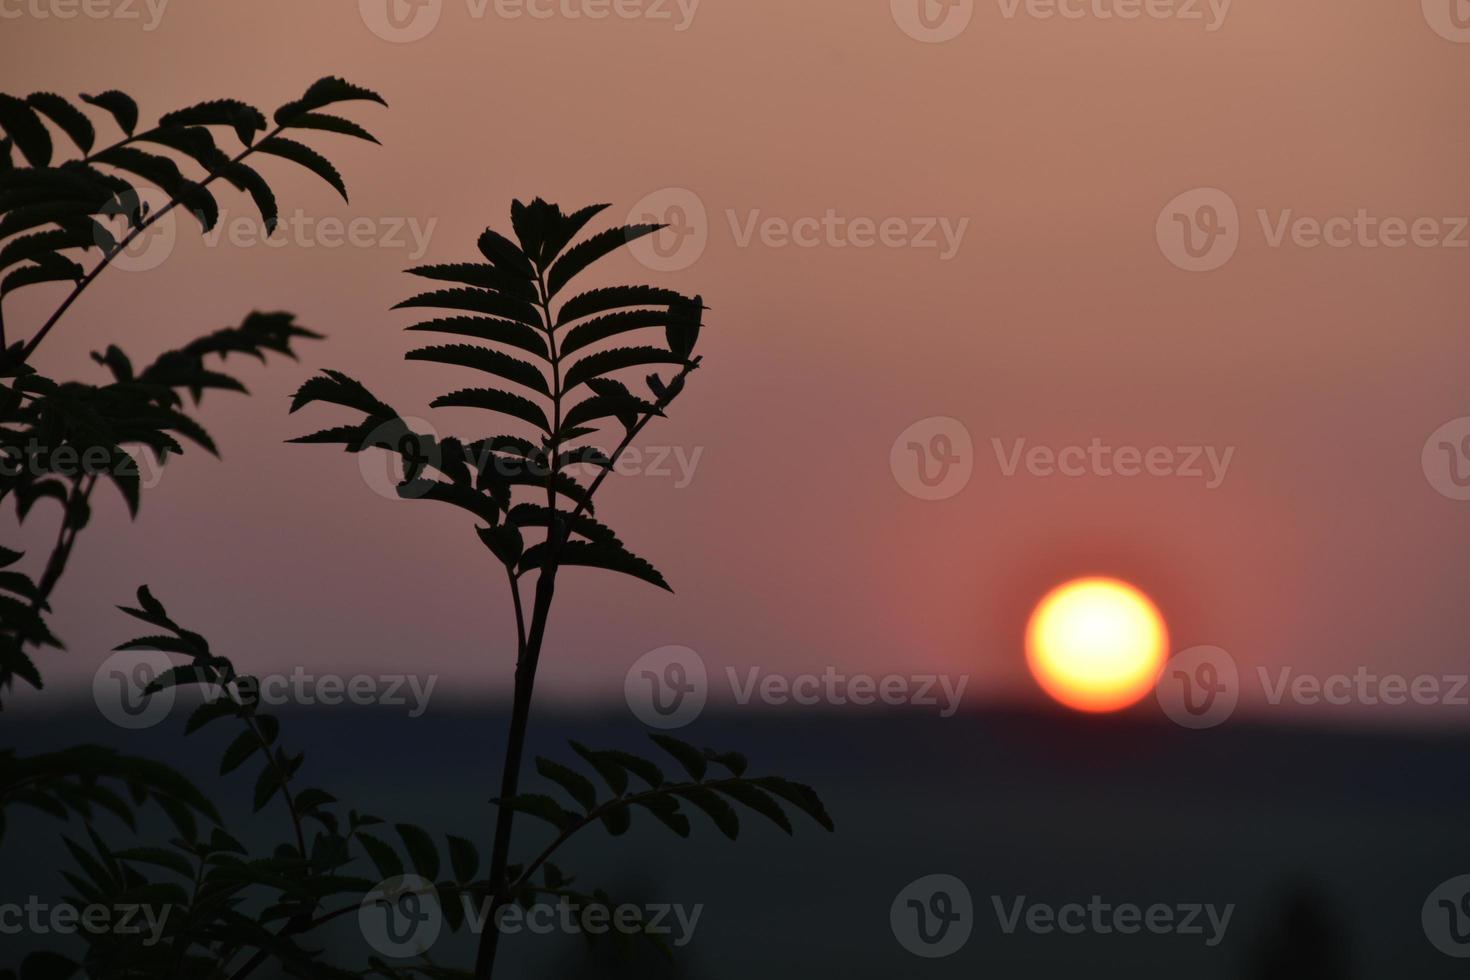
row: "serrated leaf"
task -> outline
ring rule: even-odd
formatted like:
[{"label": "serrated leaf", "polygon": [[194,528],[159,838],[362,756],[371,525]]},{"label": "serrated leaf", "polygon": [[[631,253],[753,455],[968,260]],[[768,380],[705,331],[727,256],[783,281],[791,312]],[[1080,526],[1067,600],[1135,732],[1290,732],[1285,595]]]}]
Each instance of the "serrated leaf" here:
[{"label": "serrated leaf", "polygon": [[671,736],[659,733],[650,733],[650,738],[661,748],[675,758],[696,782],[704,779],[707,769],[707,761],[705,756],[700,750],[689,744]]},{"label": "serrated leaf", "polygon": [[27,103],[48,118],[67,134],[84,154],[90,151],[95,139],[95,129],[86,115],[61,96],[48,92],[36,92],[27,97]]},{"label": "serrated leaf", "polygon": [[394,826],[404,845],[417,874],[431,881],[437,879],[440,869],[440,859],[432,837],[422,828],[408,823],[399,823]]},{"label": "serrated leaf", "polygon": [[572,797],[586,812],[596,806],[597,796],[594,785],[583,775],[569,768],[544,757],[536,757],[536,765],[538,773],[556,783]]},{"label": "serrated leaf", "polygon": [[282,157],[298,164],[313,172],[333,187],[345,201],[349,200],[347,189],[339,171],[323,156],[306,145],[282,136],[273,136],[261,142],[256,148],[260,152]]},{"label": "serrated leaf", "polygon": [[463,883],[472,882],[477,874],[480,860],[477,848],[470,840],[450,834],[446,835],[452,871],[456,882]]},{"label": "serrated leaf", "polygon": [[396,852],[392,847],[375,837],[359,832],[356,837],[374,864],[382,878],[386,879],[401,876],[404,872],[403,864]]},{"label": "serrated leaf", "polygon": [[80,95],[83,101],[108,111],[126,135],[132,136],[138,120],[138,107],[132,98],[117,90],[108,90],[95,95]]}]

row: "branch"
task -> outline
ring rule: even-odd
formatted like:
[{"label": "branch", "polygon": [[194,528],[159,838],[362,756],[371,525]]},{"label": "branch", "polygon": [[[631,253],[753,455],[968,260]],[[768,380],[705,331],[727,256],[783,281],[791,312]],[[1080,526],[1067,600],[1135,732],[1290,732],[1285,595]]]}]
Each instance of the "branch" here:
[{"label": "branch", "polygon": [[[100,262],[77,282],[75,287],[22,350],[19,363],[25,363],[44,338],[85,289],[92,283],[117,255],[121,254],[139,236],[181,203],[181,199],[171,196],[167,204],[135,228],[112,250],[106,253]],[[225,166],[209,172],[205,179],[196,185],[200,190],[206,188],[223,174],[225,169],[241,162],[270,139],[278,135],[285,129],[285,125],[278,125],[261,139],[246,148],[229,160]]]}]

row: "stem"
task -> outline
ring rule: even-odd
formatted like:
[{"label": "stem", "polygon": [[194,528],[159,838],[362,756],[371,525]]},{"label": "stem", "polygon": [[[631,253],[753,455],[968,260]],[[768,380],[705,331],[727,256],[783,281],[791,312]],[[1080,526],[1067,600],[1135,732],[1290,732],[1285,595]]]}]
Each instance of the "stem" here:
[{"label": "stem", "polygon": [[[543,317],[553,376],[551,389],[553,406],[552,437],[548,446],[551,457],[551,473],[547,486],[548,521],[545,558],[537,582],[529,634],[520,629],[522,618],[519,590],[513,572],[508,568],[517,611],[518,629],[523,638],[519,646],[515,676],[512,714],[502,772],[500,799],[505,802],[518,795],[519,779],[539,657],[555,588],[558,552],[566,536],[558,519],[556,496],[558,446],[556,436],[561,427],[561,384],[559,348],[554,335],[555,325],[544,274],[537,271],[538,304]],[[493,841],[489,883],[493,895],[504,889],[515,811],[503,804],[498,810]],[[475,976],[480,980],[488,980],[492,975],[499,935],[493,925],[482,933],[476,956]]]},{"label": "stem", "polygon": [[[546,624],[555,590],[555,565],[550,565],[542,571],[537,583],[530,630],[516,668],[513,709],[502,775],[500,799],[505,802],[517,795],[526,732],[528,727],[536,672]],[[493,895],[504,889],[515,810],[502,804],[498,809],[489,880]],[[490,980],[500,933],[491,923],[482,933],[476,959],[475,976],[480,980]]]}]

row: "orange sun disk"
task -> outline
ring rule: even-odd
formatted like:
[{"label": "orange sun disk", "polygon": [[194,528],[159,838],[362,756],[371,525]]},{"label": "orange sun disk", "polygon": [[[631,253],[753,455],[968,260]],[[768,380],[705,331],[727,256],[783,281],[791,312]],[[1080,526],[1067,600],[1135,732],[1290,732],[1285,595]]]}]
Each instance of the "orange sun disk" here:
[{"label": "orange sun disk", "polygon": [[1052,590],[1038,604],[1028,624],[1025,643],[1028,666],[1042,689],[1061,704],[1085,712],[1110,712],[1132,705],[1151,691],[1164,664],[1168,645],[1167,632],[1161,612],[1140,590],[1115,578],[1093,577],[1070,581]]}]

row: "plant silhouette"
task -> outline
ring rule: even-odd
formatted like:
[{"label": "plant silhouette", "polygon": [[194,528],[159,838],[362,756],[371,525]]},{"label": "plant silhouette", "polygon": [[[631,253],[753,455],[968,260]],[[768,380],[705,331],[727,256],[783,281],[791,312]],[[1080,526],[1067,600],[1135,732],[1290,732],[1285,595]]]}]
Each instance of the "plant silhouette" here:
[{"label": "plant silhouette", "polygon": [[[641,807],[682,837],[691,830],[682,801],[702,811],[732,840],[740,822],[727,797],[792,830],[779,798],[831,829],[832,821],[812,788],[777,777],[746,778],[744,757],[699,750],[667,735],[652,736],[686,771],[691,780],[670,784],[656,765],[639,757],[572,746],[613,794],[601,801],[591,779],[549,759],[536,759],[538,773],[562,789],[578,806],[568,810],[549,796],[520,792],[524,747],[546,628],[561,568],[578,564],[613,571],[668,589],[662,573],[625,547],[613,530],[594,517],[595,496],[625,450],[654,418],[664,416],[702,360],[695,355],[705,308],[702,298],[644,284],[569,290],[575,280],[601,259],[664,226],[649,223],[610,228],[578,238],[607,205],[588,206],[569,213],[540,199],[511,206],[512,238],[488,228],[477,241],[482,261],[422,266],[410,273],[448,286],[410,297],[397,307],[448,313],[407,328],[476,340],[412,350],[405,356],[487,374],[495,386],[457,389],[434,400],[430,406],[486,409],[520,431],[468,441],[414,431],[399,413],[356,380],[333,370],[309,381],[294,396],[292,412],[319,401],[358,410],[363,420],[300,437],[296,442],[341,445],[349,452],[383,449],[400,457],[404,472],[398,495],[450,504],[473,516],[480,541],[504,568],[515,615],[516,669],[488,881],[491,916],[533,886],[537,872],[553,873],[547,860],[570,836],[598,821],[615,835],[628,830],[632,805]],[[551,846],[523,866],[509,863],[516,813],[544,819],[559,831]],[[500,933],[492,926],[481,933],[474,976],[492,977]],[[664,345],[626,344],[626,334],[660,332]],[[616,375],[662,367],[645,377],[639,394]],[[730,772],[728,778],[707,779],[711,761]],[[607,453],[590,440],[607,434],[616,446]],[[647,787],[631,791],[629,774]],[[522,591],[532,576],[529,604]]]},{"label": "plant silhouette", "polygon": [[[284,747],[280,719],[260,709],[259,682],[213,651],[203,635],[179,625],[145,586],[123,611],[152,629],[116,649],[165,651],[178,663],[147,685],[146,696],[191,687],[204,695],[183,726],[186,736],[227,719],[239,726],[221,753],[221,776],[260,760],[252,797],[257,812],[278,802],[289,822],[288,838],[263,855],[247,849],[206,794],[166,764],[95,745],[30,756],[0,750],[0,845],[11,804],[83,820],[86,839],[63,838],[75,866],[65,874],[73,904],[163,904],[176,910],[155,944],[125,933],[83,931],[80,960],[52,951],[32,953],[3,980],[129,977],[246,978],[270,963],[293,977],[467,977],[428,960],[398,966],[370,956],[365,970],[335,966],[307,942],[314,931],[383,894],[409,868],[435,891],[451,929],[465,928],[469,899],[492,917],[508,903],[554,897],[586,909],[613,905],[604,891],[583,889],[551,859],[570,838],[595,824],[623,834],[640,808],[683,837],[693,829],[684,803],[704,812],[731,839],[739,832],[738,802],[790,832],[789,804],[831,829],[831,820],[813,790],[778,776],[748,776],[745,757],[652,736],[684,774],[670,779],[653,760],[626,752],[570,746],[585,771],[541,757],[534,766],[572,805],[519,789],[536,669],[560,567],[598,566],[669,588],[661,575],[594,517],[594,496],[622,452],[654,417],[663,415],[695,368],[702,300],[646,285],[593,289],[564,300],[559,295],[581,271],[656,225],[612,229],[572,242],[601,207],[569,214],[539,200],[512,212],[518,243],[488,230],[479,242],[486,261],[412,270],[452,285],[402,303],[453,314],[416,326],[482,341],[421,348],[408,357],[481,370],[521,389],[464,388],[433,404],[487,408],[533,431],[467,442],[418,434],[355,381],[332,371],[304,383],[291,407],[328,401],[363,411],[364,420],[296,440],[393,451],[406,464],[400,495],[453,503],[477,517],[479,540],[504,567],[516,615],[517,666],[512,720],[488,868],[472,840],[393,823],[343,806],[323,788],[301,785],[305,754]],[[52,381],[30,365],[31,355],[100,272],[180,204],[208,231],[220,214],[210,186],[223,179],[253,198],[268,229],[278,218],[274,192],[246,159],[260,152],[301,163],[345,194],[342,179],[326,158],[282,133],[312,129],[372,140],[355,122],[319,111],[337,102],[382,98],[332,77],[278,110],[269,132],[263,113],[241,102],[219,99],[167,114],[152,129],[137,130],[137,105],[118,91],[82,99],[112,116],[125,137],[98,151],[92,122],[82,109],[52,94],[0,98],[0,297],[25,286],[70,281],[70,291],[28,338],[0,342],[0,447],[5,461],[0,500],[13,499],[22,521],[47,498],[64,509],[56,544],[38,579],[16,570],[23,554],[0,547],[0,693],[18,678],[39,689],[44,682],[29,650],[61,646],[45,617],[100,480],[115,484],[135,513],[142,493],[135,453],[147,449],[164,461],[190,442],[214,454],[218,448],[190,411],[208,389],[245,391],[239,379],[215,363],[231,354],[294,356],[295,341],[320,338],[284,313],[255,313],[138,368],[117,345],[92,356],[113,378],[105,384]],[[140,807],[151,802],[167,816],[176,834],[164,844],[111,845],[93,825],[106,812],[140,833]],[[528,861],[510,863],[511,832],[517,812],[549,822],[557,834]],[[638,396],[612,374],[651,366],[671,367],[667,380],[653,373]],[[499,930],[483,931],[474,975],[491,976]],[[644,328],[662,330],[665,346],[611,346],[613,338]],[[53,128],[76,144],[83,156],[53,165]],[[609,424],[622,427],[617,447],[606,454],[585,441]],[[101,461],[76,472],[60,465],[59,449]],[[242,147],[232,155],[218,149],[212,129],[232,130]],[[150,209],[139,191],[152,187],[166,202]],[[529,604],[521,587],[535,579]]]},{"label": "plant silhouette", "polygon": [[[263,360],[268,351],[294,357],[292,342],[320,336],[295,325],[292,315],[251,313],[238,327],[216,331],[137,369],[117,345],[92,356],[114,376],[111,384],[59,383],[41,375],[27,362],[81,294],[145,233],[181,205],[208,232],[220,218],[213,188],[220,180],[251,196],[268,232],[277,225],[278,205],[270,184],[253,165],[258,154],[283,158],[307,167],[347,197],[342,177],[326,157],[286,133],[331,132],[376,142],[369,132],[350,120],[320,110],[338,103],[365,100],[387,105],[376,93],[329,76],[274,112],[271,125],[259,109],[233,98],[208,101],[164,114],[155,126],[139,130],[139,108],[132,98],[117,90],[82,96],[80,102],[105,112],[124,135],[99,149],[95,124],[81,107],[53,93],[0,97],[0,291],[0,502],[13,498],[21,521],[41,499],[57,499],[64,512],[57,539],[38,581],[14,569],[22,553],[0,547],[0,696],[19,678],[39,689],[42,675],[25,649],[61,645],[43,619],[78,535],[90,520],[90,497],[99,477],[115,482],[135,515],[140,494],[137,460],[126,446],[142,446],[154,452],[161,462],[182,450],[181,437],[217,455],[213,440],[185,408],[185,394],[197,406],[206,389],[245,391],[244,384],[209,361],[235,353]],[[71,289],[28,339],[7,342],[4,297],[22,287],[70,281]],[[76,146],[81,156],[58,162],[52,128]],[[227,130],[241,146],[232,154],[220,148],[214,134]],[[144,196],[151,188],[164,203],[151,208]],[[90,269],[81,263],[97,254]]]}]

